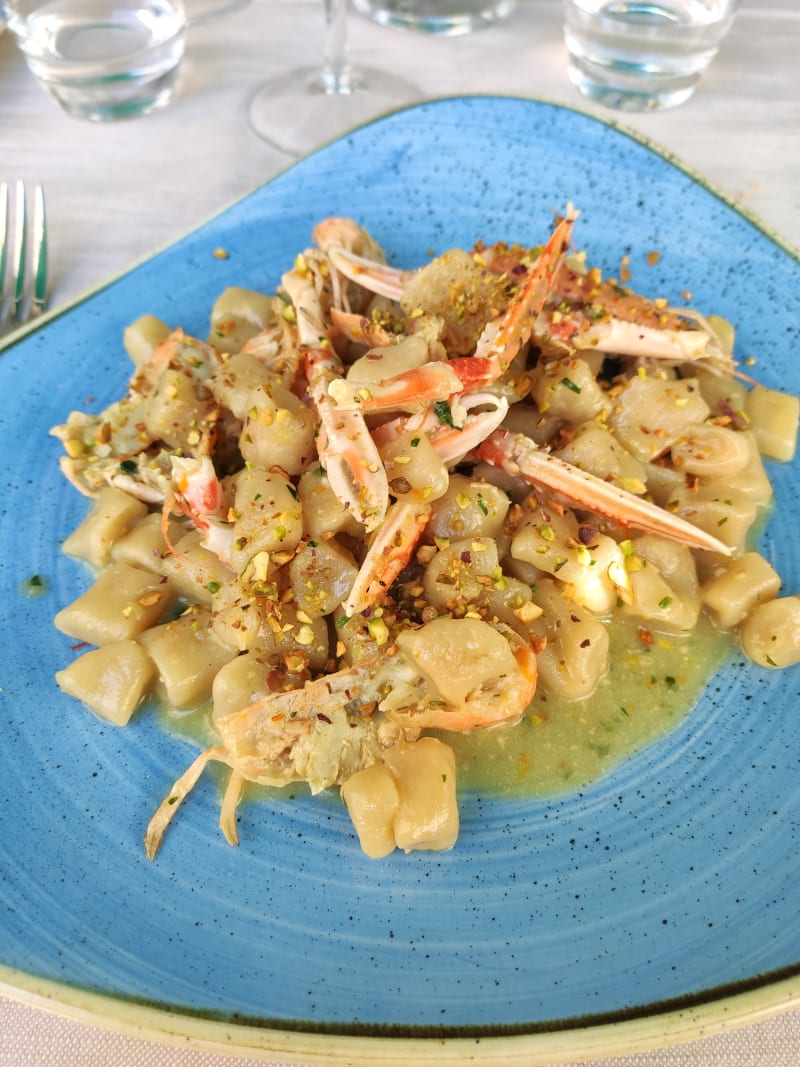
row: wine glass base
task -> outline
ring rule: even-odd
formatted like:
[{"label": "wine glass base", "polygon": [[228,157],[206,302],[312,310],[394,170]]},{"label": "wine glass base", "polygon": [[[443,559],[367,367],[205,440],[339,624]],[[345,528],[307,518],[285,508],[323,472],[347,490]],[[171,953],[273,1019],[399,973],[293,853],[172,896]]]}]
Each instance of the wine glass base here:
[{"label": "wine glass base", "polygon": [[351,68],[337,78],[315,67],[296,69],[262,83],[251,96],[248,105],[248,120],[251,130],[260,138],[287,155],[299,157],[355,127],[388,111],[420,99],[420,91],[403,79],[375,69]]},{"label": "wine glass base", "polygon": [[184,4],[187,16],[187,22],[191,26],[236,13],[248,5],[252,0],[185,0]]}]

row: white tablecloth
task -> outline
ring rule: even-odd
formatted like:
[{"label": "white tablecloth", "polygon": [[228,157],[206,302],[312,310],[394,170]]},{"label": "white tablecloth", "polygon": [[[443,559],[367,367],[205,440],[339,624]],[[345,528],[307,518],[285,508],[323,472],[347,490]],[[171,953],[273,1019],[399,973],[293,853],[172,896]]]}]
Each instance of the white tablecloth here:
[{"label": "white tablecloth", "polygon": [[[252,135],[245,120],[246,98],[260,80],[294,63],[315,61],[322,27],[321,0],[254,0],[220,21],[193,25],[179,93],[167,109],[141,120],[94,126],[67,117],[34,83],[8,34],[0,34],[0,178],[43,181],[47,189],[51,247],[52,305],[66,302],[191,228],[274,174],[287,161]],[[800,248],[800,5],[794,0],[745,0],[731,34],[693,99],[677,110],[616,118],[663,145]],[[516,13],[503,25],[451,41],[385,30],[357,17],[351,23],[351,55],[405,75],[428,97],[475,92],[495,92],[537,97],[590,108],[570,85],[566,77],[559,0],[521,0]],[[0,997],[0,1067],[231,1067],[240,1060],[164,1046],[99,1030]],[[794,1067],[800,1063],[800,1011],[690,1044],[603,1061],[603,1067]]]},{"label": "white tablecloth", "polygon": [[[0,998],[0,1067],[242,1067],[243,1060],[234,1057],[165,1046],[92,1028]],[[693,1043],[592,1062],[580,1067],[796,1067],[800,1060],[800,1011],[782,1015],[773,1020]],[[278,1067],[278,1062],[269,1060],[262,1067]],[[562,1067],[579,1067],[575,1061]]]}]

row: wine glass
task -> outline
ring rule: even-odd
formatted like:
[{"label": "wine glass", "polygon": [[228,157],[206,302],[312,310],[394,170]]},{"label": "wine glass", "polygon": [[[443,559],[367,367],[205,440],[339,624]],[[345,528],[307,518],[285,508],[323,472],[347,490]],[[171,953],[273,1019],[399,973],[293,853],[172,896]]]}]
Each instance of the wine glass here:
[{"label": "wine glass", "polygon": [[385,111],[420,98],[419,90],[402,78],[377,69],[351,66],[347,52],[348,0],[324,0],[324,30],[322,63],[320,67],[297,68],[276,76],[261,84],[250,98],[248,109],[249,125],[256,135],[287,155],[298,157],[343,132]]}]

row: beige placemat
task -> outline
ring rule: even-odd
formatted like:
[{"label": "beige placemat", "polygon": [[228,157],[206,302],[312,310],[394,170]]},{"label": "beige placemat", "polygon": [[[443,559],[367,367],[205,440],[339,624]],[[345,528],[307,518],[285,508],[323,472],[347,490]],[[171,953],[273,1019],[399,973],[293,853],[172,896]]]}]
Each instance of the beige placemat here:
[{"label": "beige placemat", "polygon": [[[97,1029],[31,1008],[11,1000],[0,998],[0,1067],[241,1067],[245,1061],[239,1058],[169,1047]],[[595,1067],[674,1067],[800,1067],[800,1012],[792,1012],[753,1026],[686,1045],[593,1062]],[[266,1067],[280,1067],[276,1062],[270,1062]]]}]

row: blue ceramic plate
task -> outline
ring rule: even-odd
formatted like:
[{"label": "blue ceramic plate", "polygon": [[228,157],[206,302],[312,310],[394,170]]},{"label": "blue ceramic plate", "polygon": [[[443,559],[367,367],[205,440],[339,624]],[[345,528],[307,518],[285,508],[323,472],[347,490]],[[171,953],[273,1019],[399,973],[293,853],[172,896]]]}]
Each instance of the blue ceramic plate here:
[{"label": "blue ceramic plate", "polygon": [[[213,782],[205,779],[182,811],[155,863],[146,862],[141,842],[146,821],[194,750],[143,713],[124,731],[101,723],[57,691],[52,674],[71,659],[70,641],[52,628],[52,615],[88,585],[84,568],[60,554],[59,545],[87,507],[57,472],[58,446],[47,431],[90,397],[95,411],[121,394],[129,370],[120,344],[123,326],[145,311],[203,335],[214,296],[232,283],[272,291],[318,219],[333,213],[357,215],[400,265],[417,265],[433,250],[504,238],[537,243],[568,199],[582,209],[576,240],[609,272],[629,253],[636,281],[675,299],[691,289],[694,303],[737,322],[739,358],[754,354],[762,383],[800,393],[800,263],[790,251],[686,170],[642,142],[587,115],[545,103],[499,98],[460,98],[433,102],[386,117],[324,148],[169,248],[20,340],[0,360],[3,477],[0,798],[0,960],[6,987],[112,1026],[297,1058],[420,1063],[460,1056],[498,1065],[522,1054],[528,1063],[607,1053],[680,1039],[776,1010],[800,999],[800,729],[798,723],[800,670],[761,672],[737,657],[712,681],[696,709],[677,730],[580,794],[541,802],[462,796],[462,833],[453,852],[365,859],[337,800],[303,799],[244,807],[238,849],[227,847],[217,829],[218,799]],[[762,552],[777,562],[787,591],[800,590],[796,505],[800,484],[796,465],[772,468],[779,507],[762,536]],[[23,597],[20,586],[34,573],[45,576],[49,592],[36,600]],[[645,253],[661,250],[658,266],[645,267]]]}]

